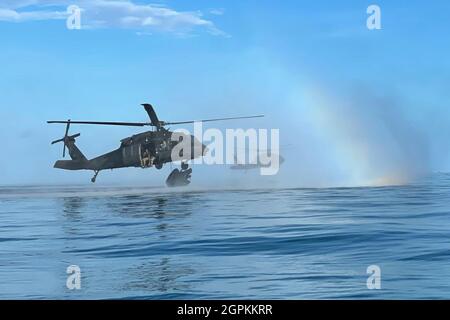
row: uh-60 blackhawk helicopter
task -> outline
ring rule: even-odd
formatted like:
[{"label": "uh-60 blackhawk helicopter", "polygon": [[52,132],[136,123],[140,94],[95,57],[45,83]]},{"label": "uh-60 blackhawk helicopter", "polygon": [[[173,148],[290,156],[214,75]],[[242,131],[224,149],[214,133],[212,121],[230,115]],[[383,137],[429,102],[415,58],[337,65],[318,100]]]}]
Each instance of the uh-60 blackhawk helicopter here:
[{"label": "uh-60 blackhawk helicopter", "polygon": [[[161,169],[166,162],[181,161],[181,170],[174,169],[166,180],[168,187],[188,185],[190,181],[192,170],[188,165],[188,161],[206,155],[207,147],[191,135],[176,132],[176,139],[173,138],[173,132],[164,127],[168,125],[175,125],[199,122],[205,122],[262,117],[264,115],[210,119],[189,121],[167,122],[159,120],[151,104],[142,104],[150,118],[150,122],[114,122],[92,121],[74,121],[70,120],[60,121],[47,121],[47,123],[53,123],[66,124],[65,134],[63,138],[53,141],[52,144],[63,142],[63,159],[68,148],[71,160],[57,160],[53,167],[68,170],[94,170],[94,175],[91,181],[95,182],[98,174],[101,170],[131,167],[136,167]],[[69,127],[74,124],[104,125],[123,126],[133,126],[137,127],[152,126],[154,130],[136,134],[121,140],[121,144],[118,149],[89,160],[84,155],[75,144],[75,138],[79,137],[80,133],[69,135]],[[180,149],[179,142],[184,146],[174,160],[172,154],[175,148]],[[190,148],[189,152],[182,153],[186,148],[186,144]]]}]

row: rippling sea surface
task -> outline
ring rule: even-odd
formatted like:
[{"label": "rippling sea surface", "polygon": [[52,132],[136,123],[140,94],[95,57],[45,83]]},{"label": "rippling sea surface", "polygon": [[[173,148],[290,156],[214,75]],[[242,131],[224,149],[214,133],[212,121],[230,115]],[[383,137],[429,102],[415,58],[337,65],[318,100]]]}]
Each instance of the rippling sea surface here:
[{"label": "rippling sea surface", "polygon": [[[405,186],[361,188],[233,190],[182,190],[88,186],[66,187],[0,187],[0,298],[65,299],[233,299],[247,298],[320,299],[345,299],[450,298],[450,174],[436,174],[420,182]],[[381,269],[381,290],[369,290],[366,285],[368,265],[378,265]],[[81,290],[69,290],[66,286],[68,265],[78,265],[81,270]]]}]

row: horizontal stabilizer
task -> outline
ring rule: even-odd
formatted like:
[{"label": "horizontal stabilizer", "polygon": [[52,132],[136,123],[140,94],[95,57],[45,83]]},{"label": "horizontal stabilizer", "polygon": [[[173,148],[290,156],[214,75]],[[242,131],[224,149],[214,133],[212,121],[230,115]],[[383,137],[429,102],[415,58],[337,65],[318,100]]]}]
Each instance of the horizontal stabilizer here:
[{"label": "horizontal stabilizer", "polygon": [[69,170],[76,170],[89,169],[86,161],[72,160],[59,160],[55,162],[54,167],[55,168]]}]

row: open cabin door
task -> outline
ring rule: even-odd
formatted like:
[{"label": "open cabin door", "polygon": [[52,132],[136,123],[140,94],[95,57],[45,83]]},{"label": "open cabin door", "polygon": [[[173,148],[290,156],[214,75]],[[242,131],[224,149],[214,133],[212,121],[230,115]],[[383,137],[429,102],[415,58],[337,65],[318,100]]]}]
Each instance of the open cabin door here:
[{"label": "open cabin door", "polygon": [[141,165],[144,168],[153,166],[153,165],[155,158],[156,149],[155,144],[154,142],[147,142],[139,145],[139,153]]}]

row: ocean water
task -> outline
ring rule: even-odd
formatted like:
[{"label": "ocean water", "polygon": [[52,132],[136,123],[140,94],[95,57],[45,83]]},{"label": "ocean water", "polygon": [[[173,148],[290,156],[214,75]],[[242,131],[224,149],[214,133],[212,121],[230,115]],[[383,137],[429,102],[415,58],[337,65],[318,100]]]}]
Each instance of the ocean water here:
[{"label": "ocean water", "polygon": [[[367,188],[221,190],[169,189],[86,186],[62,187],[58,186],[0,187],[0,298],[41,299],[276,299],[349,299],[450,298],[450,174],[440,173],[411,185]],[[66,270],[72,264],[81,268],[81,289],[69,290],[66,285],[68,275]],[[367,268],[375,264],[381,269],[381,289],[369,290],[367,286]]]}]

